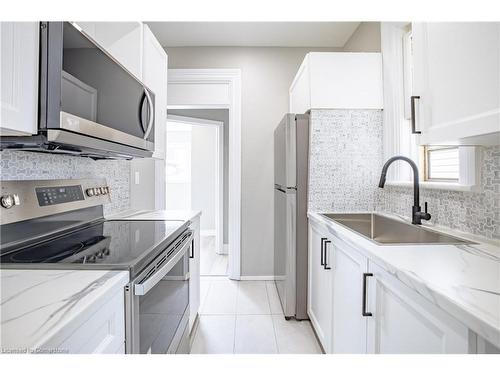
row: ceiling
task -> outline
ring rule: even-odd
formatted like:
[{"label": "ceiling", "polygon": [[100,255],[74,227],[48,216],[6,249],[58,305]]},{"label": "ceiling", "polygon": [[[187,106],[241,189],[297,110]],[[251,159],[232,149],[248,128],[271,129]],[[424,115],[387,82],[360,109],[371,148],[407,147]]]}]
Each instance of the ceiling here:
[{"label": "ceiling", "polygon": [[203,46],[241,46],[264,47],[343,47],[358,26],[360,22],[147,22],[152,31],[163,46],[168,47]]}]

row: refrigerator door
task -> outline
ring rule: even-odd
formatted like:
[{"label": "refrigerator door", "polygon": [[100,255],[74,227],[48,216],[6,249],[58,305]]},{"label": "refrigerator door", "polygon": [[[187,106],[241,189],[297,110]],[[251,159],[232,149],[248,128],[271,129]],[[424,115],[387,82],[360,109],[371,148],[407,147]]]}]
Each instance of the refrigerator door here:
[{"label": "refrigerator door", "polygon": [[295,316],[296,310],[296,272],[295,268],[296,262],[295,240],[296,226],[296,192],[292,189],[287,190],[277,187],[274,191],[274,202],[275,208],[274,225],[275,231],[274,244],[275,254],[274,252],[275,281],[281,303],[285,317],[291,317]]},{"label": "refrigerator door", "polygon": [[274,158],[275,184],[283,188],[296,188],[296,131],[295,114],[286,114],[281,121],[274,133]]}]

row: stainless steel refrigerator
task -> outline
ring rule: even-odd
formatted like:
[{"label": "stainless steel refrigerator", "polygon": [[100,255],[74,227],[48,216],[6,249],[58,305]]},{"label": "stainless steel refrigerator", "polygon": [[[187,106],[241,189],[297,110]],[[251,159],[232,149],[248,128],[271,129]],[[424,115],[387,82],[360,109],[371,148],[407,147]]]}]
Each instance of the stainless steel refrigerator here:
[{"label": "stainless steel refrigerator", "polygon": [[286,114],[279,124],[274,133],[274,263],[275,281],[285,318],[308,319],[307,312],[307,232],[307,193],[309,142],[309,115]]}]

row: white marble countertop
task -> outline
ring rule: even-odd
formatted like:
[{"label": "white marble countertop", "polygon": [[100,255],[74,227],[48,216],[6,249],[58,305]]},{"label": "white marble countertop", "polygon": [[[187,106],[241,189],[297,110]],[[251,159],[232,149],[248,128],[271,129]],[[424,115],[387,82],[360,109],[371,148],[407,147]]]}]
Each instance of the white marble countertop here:
[{"label": "white marble countertop", "polygon": [[115,219],[142,220],[165,220],[167,221],[180,220],[184,221],[191,220],[201,215],[201,211],[187,210],[135,210],[131,209],[112,215],[106,217],[106,219],[111,220]]},{"label": "white marble countertop", "polygon": [[124,287],[129,280],[128,271],[65,270],[28,270],[0,269],[1,288],[0,301],[0,352],[5,353],[15,350],[22,352],[43,348],[45,343],[58,337],[65,337],[84,322],[120,288]]},{"label": "white marble countertop", "polygon": [[[428,300],[446,311],[473,331],[500,348],[500,249],[496,244],[478,241],[477,236],[472,239],[478,244],[464,245],[397,245],[381,246],[335,222],[315,213],[309,212],[308,217],[321,225],[334,235],[341,238]],[[464,238],[464,234],[447,230],[446,233]]]}]

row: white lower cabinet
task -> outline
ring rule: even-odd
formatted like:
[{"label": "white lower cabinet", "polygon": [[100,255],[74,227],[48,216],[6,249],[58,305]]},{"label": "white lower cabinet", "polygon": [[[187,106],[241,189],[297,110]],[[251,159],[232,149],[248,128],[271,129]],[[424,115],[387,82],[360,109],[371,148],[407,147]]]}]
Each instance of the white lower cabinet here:
[{"label": "white lower cabinet", "polygon": [[366,349],[367,317],[362,315],[363,283],[363,276],[368,270],[368,259],[345,244],[339,239],[334,237],[333,244],[334,248],[333,275],[333,338],[332,353],[364,353]]},{"label": "white lower cabinet", "polygon": [[386,354],[399,353],[470,353],[469,329],[446,312],[430,302],[368,258],[363,253],[344,241],[341,236],[334,235],[324,227],[311,220],[309,227],[308,313],[315,331],[326,353],[382,353]]},{"label": "white lower cabinet", "polygon": [[429,302],[377,265],[370,261],[369,270],[374,275],[367,280],[369,287],[369,309],[373,316],[368,319],[367,349],[368,353],[382,353],[386,354],[399,353],[406,353],[410,354],[419,353],[468,353],[469,344],[468,337],[468,328],[450,316],[444,311]]},{"label": "white lower cabinet", "polygon": [[124,354],[125,331],[124,302],[124,289],[121,285],[118,291],[105,303],[96,310],[84,323],[79,326],[68,336],[62,339],[59,335],[43,345],[49,350],[56,348],[60,350],[64,353],[73,354]]},{"label": "white lower cabinet", "polygon": [[189,270],[190,274],[189,287],[189,302],[190,306],[189,323],[189,327],[190,333],[194,326],[200,307],[200,218],[199,216],[192,220],[191,228],[194,232],[193,248],[191,250],[191,256],[189,262]]},{"label": "white lower cabinet", "polygon": [[331,335],[332,329],[332,301],[333,295],[332,270],[325,266],[325,251],[327,254],[327,264],[331,260],[330,243],[324,243],[330,241],[327,234],[313,225],[309,225],[308,274],[308,304],[307,311],[318,338],[325,352],[331,353],[332,339]]}]

